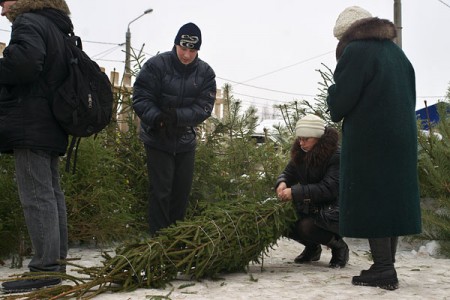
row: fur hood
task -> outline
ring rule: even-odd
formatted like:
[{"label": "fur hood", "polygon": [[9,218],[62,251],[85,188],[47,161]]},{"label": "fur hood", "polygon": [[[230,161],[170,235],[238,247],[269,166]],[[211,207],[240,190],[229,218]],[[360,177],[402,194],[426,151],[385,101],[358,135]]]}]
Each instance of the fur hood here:
[{"label": "fur hood", "polygon": [[46,8],[50,8],[58,10],[62,12],[67,15],[70,15],[70,11],[69,8],[64,0],[17,0],[15,4],[11,6],[10,11],[7,16],[12,23],[21,14],[37,10],[41,10]]},{"label": "fur hood", "polygon": [[357,21],[350,26],[345,32],[339,42],[337,46],[336,53],[336,59],[339,60],[345,48],[350,42],[358,40],[366,40],[370,39],[381,40],[393,40],[397,36],[397,32],[394,24],[390,21],[385,19],[380,19],[375,17],[373,18],[367,18]]},{"label": "fur hood", "polygon": [[291,151],[291,159],[296,165],[300,165],[305,162],[308,167],[316,167],[328,163],[331,156],[335,154],[338,147],[339,134],[335,129],[327,126],[324,133],[311,151],[305,153],[301,148],[299,142],[299,138],[296,139],[292,146]]}]

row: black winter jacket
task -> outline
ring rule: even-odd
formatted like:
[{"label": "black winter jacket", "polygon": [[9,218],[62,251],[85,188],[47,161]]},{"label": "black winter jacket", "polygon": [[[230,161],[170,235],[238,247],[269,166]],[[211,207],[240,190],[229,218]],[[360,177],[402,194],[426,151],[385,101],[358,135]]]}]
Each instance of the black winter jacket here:
[{"label": "black winter jacket", "polygon": [[292,189],[293,203],[298,213],[315,213],[325,206],[334,206],[338,208],[340,151],[338,147],[338,134],[336,130],[332,128],[326,128],[325,132],[311,151],[307,153],[303,152],[300,147],[297,139],[294,143],[291,152],[291,159],[285,169],[278,178],[276,183],[276,187],[282,182]]},{"label": "black winter jacket", "polygon": [[[213,70],[208,64],[197,57],[192,63],[186,66],[179,61],[175,47],[171,50],[153,57],[146,62],[138,75],[134,84],[133,107],[141,121],[141,128],[140,137],[147,146],[171,153],[185,152],[194,150],[196,146],[196,134],[195,127],[211,115],[216,95],[216,89],[215,74]],[[162,110],[175,110],[177,123],[175,128],[168,137],[165,132],[159,131],[154,128],[155,120]]]},{"label": "black winter jacket", "polygon": [[[13,22],[10,42],[3,52],[4,57],[0,59],[0,152],[10,152],[15,148],[38,149],[61,154],[65,153],[67,146],[67,135],[54,118],[50,108],[50,100],[44,84],[48,82],[49,86],[56,85],[67,75],[67,65],[63,57],[63,35],[60,31],[69,32],[74,28],[68,16],[69,11],[66,4],[63,0],[22,0],[15,3],[9,18]],[[50,19],[57,23],[58,28]]]}]

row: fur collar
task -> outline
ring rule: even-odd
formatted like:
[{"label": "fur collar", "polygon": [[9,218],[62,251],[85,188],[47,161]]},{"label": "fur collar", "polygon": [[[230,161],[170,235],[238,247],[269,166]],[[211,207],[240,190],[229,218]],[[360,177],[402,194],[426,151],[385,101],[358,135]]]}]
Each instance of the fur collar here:
[{"label": "fur collar", "polygon": [[37,10],[41,10],[45,8],[52,8],[60,11],[66,14],[66,15],[70,15],[70,11],[69,8],[64,0],[17,0],[15,4],[11,6],[10,11],[7,16],[12,23],[21,14]]},{"label": "fur collar", "polygon": [[291,150],[291,158],[296,165],[300,165],[304,163],[309,167],[314,167],[322,165],[328,162],[329,158],[335,153],[338,148],[338,144],[339,136],[338,131],[331,127],[326,127],[324,134],[322,136],[311,151],[305,153],[300,147],[298,137],[293,144]]},{"label": "fur collar", "polygon": [[366,40],[370,39],[381,40],[393,40],[397,36],[397,32],[394,24],[390,21],[385,19],[380,19],[376,17],[372,18],[367,18],[357,21],[351,25],[343,35],[337,46],[336,53],[336,57],[338,61],[341,56],[344,50],[347,45],[351,42],[357,40]]}]

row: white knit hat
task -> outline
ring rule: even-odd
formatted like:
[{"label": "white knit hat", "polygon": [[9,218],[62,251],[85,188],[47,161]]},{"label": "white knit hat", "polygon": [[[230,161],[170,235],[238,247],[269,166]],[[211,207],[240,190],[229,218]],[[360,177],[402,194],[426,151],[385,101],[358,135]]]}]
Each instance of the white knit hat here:
[{"label": "white knit hat", "polygon": [[339,40],[341,39],[343,35],[352,24],[357,21],[366,18],[370,18],[373,16],[369,12],[362,8],[357,6],[352,6],[347,8],[342,12],[340,14],[337,19],[333,32],[335,37]]},{"label": "white knit hat", "polygon": [[312,137],[319,138],[324,134],[325,128],[325,122],[319,117],[315,115],[309,114],[307,114],[302,118],[297,121],[296,125],[295,134],[296,132],[296,137]]}]

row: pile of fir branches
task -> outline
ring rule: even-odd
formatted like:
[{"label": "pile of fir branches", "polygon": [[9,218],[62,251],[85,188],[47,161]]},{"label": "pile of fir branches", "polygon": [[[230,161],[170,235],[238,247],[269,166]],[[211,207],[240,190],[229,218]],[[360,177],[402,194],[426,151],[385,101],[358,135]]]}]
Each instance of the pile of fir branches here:
[{"label": "pile of fir branches", "polygon": [[89,298],[108,291],[117,292],[124,292],[143,287],[162,287],[179,275],[186,275],[194,279],[214,276],[221,273],[243,270],[252,262],[258,262],[287,230],[295,219],[295,213],[290,203],[283,203],[276,199],[268,199],[264,201],[241,200],[208,203],[198,207],[197,214],[186,220],[164,229],[155,237],[133,243],[125,244],[117,248],[114,256],[104,255],[103,267],[85,268],[78,266],[78,273],[85,274],[84,278],[77,278],[67,275],[62,275],[63,279],[71,280],[75,283],[74,287],[65,285],[34,292],[27,294],[25,299],[59,299],[68,297]]}]

